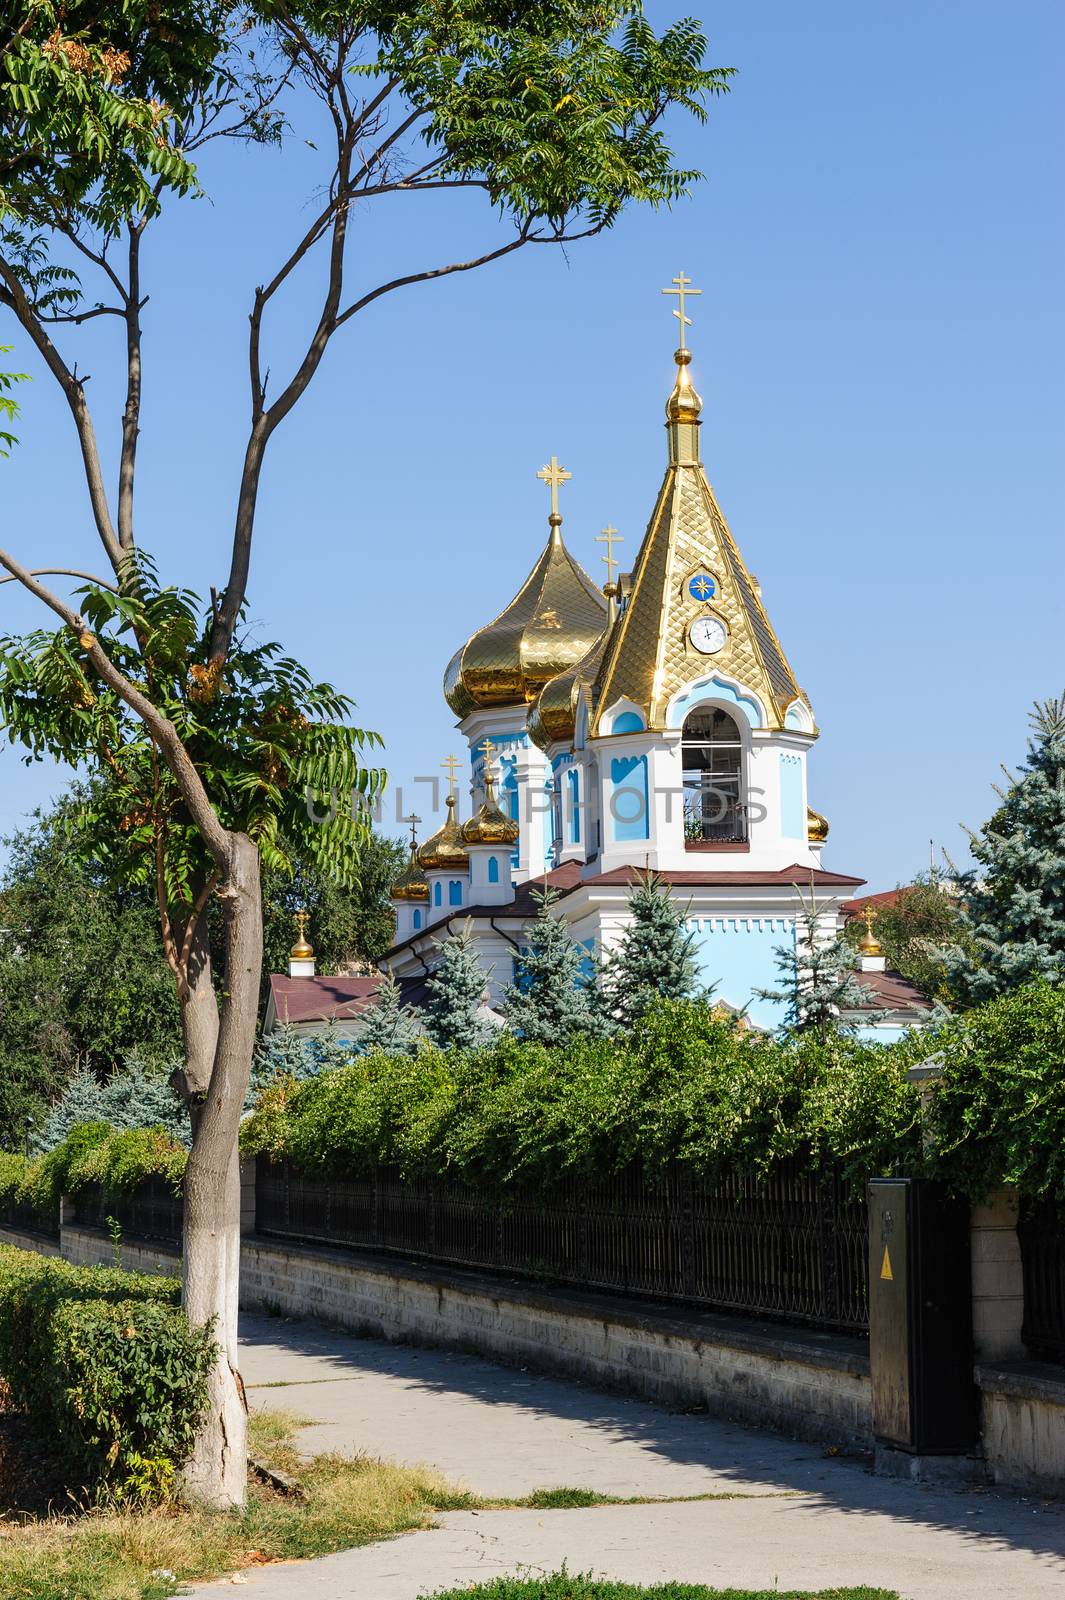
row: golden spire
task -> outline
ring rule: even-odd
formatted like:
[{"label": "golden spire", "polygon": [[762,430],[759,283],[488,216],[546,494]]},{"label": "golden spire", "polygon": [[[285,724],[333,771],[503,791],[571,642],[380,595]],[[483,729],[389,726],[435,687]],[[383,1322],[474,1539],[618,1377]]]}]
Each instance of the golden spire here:
[{"label": "golden spire", "polygon": [[613,548],[616,543],[624,542],[624,537],[619,534],[617,529],[608,524],[596,538],[596,542],[605,543],[607,547],[607,552],[601,559],[607,565],[608,571],[607,583],[602,591],[609,599],[616,591],[613,580],[614,571],[620,564],[613,556]]},{"label": "golden spire", "polygon": [[455,815],[456,797],[454,790],[454,778],[452,769],[451,779],[452,789],[447,798],[447,815],[443,825],[417,852],[417,863],[425,870],[465,870],[468,866],[468,859],[463,844],[461,827]]},{"label": "golden spire", "polygon": [[558,506],[558,490],[562,483],[571,480],[573,474],[559,466],[556,456],[552,455],[550,462],[538,471],[536,477],[549,485],[551,494],[551,510],[548,520],[552,530],[552,537],[555,542],[560,539],[559,530],[563,521]]},{"label": "golden spire", "polygon": [[413,813],[402,819],[410,825],[411,834],[409,859],[406,867],[391,889],[391,898],[395,900],[427,901],[429,897],[429,886],[422,872],[418,857],[418,850],[416,829],[421,819]]},{"label": "golden spire", "polygon": [[448,771],[449,795],[450,799],[454,801],[456,794],[456,773],[462,764],[452,753],[440,765]]},{"label": "golden spire", "polygon": [[872,905],[867,905],[864,912],[864,917],[866,930],[859,944],[859,949],[862,956],[875,957],[882,955],[882,946],[876,938],[873,929],[874,911]]},{"label": "golden spire", "polygon": [[691,319],[685,315],[685,295],[701,296],[702,290],[691,287],[692,281],[682,271],[670,281],[675,287],[661,289],[662,294],[678,296],[679,305],[672,310],[672,315],[679,319],[679,349],[686,348],[685,326],[691,326]]},{"label": "golden spire", "polygon": [[300,909],[293,916],[298,929],[298,938],[290,950],[290,958],[297,960],[311,960],[315,953],[306,936],[307,925],[310,919],[309,914],[305,909]]}]

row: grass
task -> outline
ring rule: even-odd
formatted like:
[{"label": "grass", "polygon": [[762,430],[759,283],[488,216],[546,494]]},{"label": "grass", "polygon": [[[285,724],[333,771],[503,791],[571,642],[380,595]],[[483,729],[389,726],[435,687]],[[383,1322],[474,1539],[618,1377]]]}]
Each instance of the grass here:
[{"label": "grass", "polygon": [[485,1585],[441,1592],[421,1600],[899,1600],[897,1593],[863,1587],[820,1591],[711,1589],[701,1585],[668,1584],[644,1587],[559,1572],[539,1579],[497,1579]]},{"label": "grass", "polygon": [[406,1531],[431,1526],[436,1511],[474,1507],[479,1502],[428,1468],[404,1468],[375,1460],[319,1456],[309,1463],[299,1459],[292,1438],[302,1419],[276,1412],[252,1414],[251,1452],[271,1467],[297,1478],[306,1498],[293,1499],[252,1480],[246,1510],[240,1514],[197,1512],[170,1506],[143,1512],[101,1510],[74,1517],[58,1517],[19,1524],[0,1522],[0,1600],[164,1600],[189,1583],[272,1561],[303,1558],[354,1547]]}]

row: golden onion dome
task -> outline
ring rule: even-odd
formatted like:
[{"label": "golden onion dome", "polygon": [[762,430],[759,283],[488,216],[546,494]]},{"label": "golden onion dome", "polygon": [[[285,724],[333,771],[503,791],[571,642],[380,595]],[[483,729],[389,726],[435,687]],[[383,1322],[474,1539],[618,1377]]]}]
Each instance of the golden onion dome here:
[{"label": "golden onion dome", "polygon": [[864,916],[865,924],[865,932],[859,943],[859,949],[862,955],[868,957],[879,957],[882,953],[882,948],[873,931],[874,912],[872,906],[867,906]]},{"label": "golden onion dome", "polygon": [[417,854],[419,864],[426,871],[453,870],[465,870],[468,866],[468,858],[463,842],[461,827],[455,816],[456,796],[450,793],[447,798],[447,817],[442,827],[421,846]]},{"label": "golden onion dome", "polygon": [[594,683],[609,635],[608,628],[580,662],[552,679],[544,686],[528,718],[528,733],[534,743],[544,751],[557,742],[571,742],[574,737],[579,704],[583,690]]},{"label": "golden onion dome", "polygon": [[307,938],[307,924],[310,920],[309,913],[302,909],[293,914],[298,930],[298,936],[289,953],[291,959],[298,960],[312,960],[315,952]]},{"label": "golden onion dome", "polygon": [[444,697],[460,721],[476,708],[531,704],[549,680],[581,660],[603,631],[608,606],[605,597],[564,546],[560,533],[561,517],[554,511],[549,519],[552,533],[540,558],[517,596],[495,620],[473,635],[454,655],[444,678]]},{"label": "golden onion dome", "polygon": [[826,818],[812,808],[807,807],[807,837],[810,842],[822,843],[828,838],[830,827]]},{"label": "golden onion dome", "polygon": [[700,416],[703,402],[693,385],[688,370],[691,360],[691,352],[683,347],[675,351],[675,359],[678,369],[677,379],[666,405],[667,422],[697,422]]},{"label": "golden onion dome", "polygon": [[426,901],[429,897],[429,886],[419,863],[417,846],[412,842],[410,849],[410,859],[404,870],[391,889],[391,898],[395,900],[410,901]]},{"label": "golden onion dome", "polygon": [[484,801],[474,816],[462,826],[462,837],[466,845],[512,845],[518,840],[519,830],[517,822],[502,811],[495,799],[492,770],[486,769],[484,781]]}]

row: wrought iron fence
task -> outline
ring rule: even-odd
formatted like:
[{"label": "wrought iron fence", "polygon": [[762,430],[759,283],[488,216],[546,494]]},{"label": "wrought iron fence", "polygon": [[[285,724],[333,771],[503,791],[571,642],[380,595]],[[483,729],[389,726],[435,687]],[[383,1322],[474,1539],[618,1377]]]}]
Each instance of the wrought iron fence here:
[{"label": "wrought iron fence", "polygon": [[351,1180],[318,1179],[260,1159],[257,1175],[256,1228],[262,1234],[343,1247],[384,1251],[450,1264],[523,1275],[547,1281],[861,1334],[868,1330],[868,1229],[866,1205],[834,1174],[812,1175],[787,1167],[765,1180],[735,1175],[703,1180],[679,1164],[652,1178],[632,1169],[595,1184],[573,1179],[546,1191],[507,1189],[487,1192],[449,1181],[409,1182],[386,1172]]},{"label": "wrought iron fence", "polygon": [[73,1220],[80,1225],[107,1230],[113,1220],[125,1236],[179,1245],[182,1237],[183,1199],[164,1178],[151,1176],[128,1194],[107,1196],[97,1187],[82,1189],[73,1200]]},{"label": "wrought iron fence", "polygon": [[1022,1336],[1031,1355],[1065,1364],[1065,1208],[1052,1202],[1025,1202],[1022,1207],[1017,1231],[1020,1239],[1024,1285],[1024,1318]]},{"label": "wrought iron fence", "polygon": [[36,1205],[27,1200],[7,1195],[0,1198],[0,1226],[15,1230],[33,1232],[58,1240],[59,1236],[59,1204],[53,1207]]}]

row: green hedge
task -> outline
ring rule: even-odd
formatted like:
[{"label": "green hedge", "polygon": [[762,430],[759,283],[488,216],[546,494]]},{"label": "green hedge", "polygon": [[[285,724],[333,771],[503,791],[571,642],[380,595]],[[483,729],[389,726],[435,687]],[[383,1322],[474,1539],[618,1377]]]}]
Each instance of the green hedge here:
[{"label": "green hedge", "polygon": [[506,1034],[485,1051],[447,1055],[426,1049],[415,1058],[372,1055],[296,1085],[282,1078],[262,1091],[241,1141],[247,1152],[287,1156],[305,1171],[341,1176],[386,1166],[411,1176],[458,1176],[478,1184],[521,1180],[545,1185],[567,1174],[604,1175],[640,1159],[649,1169],[679,1156],[703,1172],[737,1169],[763,1173],[784,1158],[839,1166],[854,1183],[920,1157],[919,1102],[898,1053],[841,1039],[826,1047],[812,1041],[787,1046],[698,1004],[668,1003],[643,1021],[622,1041],[577,1041],[563,1050],[523,1043]]},{"label": "green hedge", "polygon": [[74,1195],[89,1186],[100,1187],[107,1196],[129,1193],[150,1176],[162,1176],[178,1190],[187,1161],[187,1151],[162,1128],[116,1130],[101,1122],[76,1124],[59,1144],[46,1154],[28,1162],[19,1156],[0,1155],[0,1194],[9,1193],[44,1209],[57,1206],[61,1194]]},{"label": "green hedge", "polygon": [[[783,1159],[837,1167],[856,1185],[884,1173],[932,1174],[976,1199],[998,1184],[1015,1183],[1026,1195],[1065,1197],[1065,986],[1038,983],[894,1045],[803,1039],[788,1043],[744,1028],[702,1004],[666,1003],[622,1041],[578,1041],[563,1050],[525,1044],[506,1034],[489,1048],[470,1054],[423,1051],[415,1058],[372,1055],[298,1084],[282,1077],[264,1088],[241,1134],[246,1152],[286,1157],[307,1172],[340,1177],[388,1167],[410,1177],[458,1177],[477,1184],[517,1181],[545,1184],[569,1174],[605,1175],[638,1160],[651,1168],[678,1156],[706,1174],[733,1169],[762,1175]],[[932,1149],[924,1150],[919,1095],[906,1076],[908,1067],[935,1054],[943,1057],[944,1068],[932,1091],[926,1130],[935,1137]]]},{"label": "green hedge", "polygon": [[59,1451],[81,1484],[119,1496],[153,1496],[166,1489],[190,1449],[207,1400],[207,1380],[215,1352],[210,1329],[191,1330],[178,1302],[179,1285],[174,1279],[133,1274],[113,1269],[88,1268],[0,1245],[0,1376],[8,1385],[12,1406],[28,1413],[43,1443]]}]

